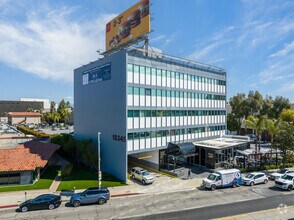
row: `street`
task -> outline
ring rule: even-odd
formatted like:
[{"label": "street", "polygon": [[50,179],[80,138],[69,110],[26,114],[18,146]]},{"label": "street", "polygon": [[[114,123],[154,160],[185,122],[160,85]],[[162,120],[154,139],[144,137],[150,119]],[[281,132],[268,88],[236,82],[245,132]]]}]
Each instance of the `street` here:
[{"label": "street", "polygon": [[3,219],[119,219],[123,218],[146,219],[177,219],[180,217],[186,219],[195,219],[195,215],[199,219],[205,219],[223,217],[243,213],[278,207],[280,203],[286,204],[287,206],[294,205],[293,192],[283,191],[273,188],[274,181],[270,181],[267,185],[257,185],[252,187],[248,186],[242,186],[235,188],[220,189],[213,191],[200,188],[196,188],[188,190],[162,193],[145,194],[134,196],[111,198],[107,204],[101,206],[97,205],[92,205],[82,206],[77,208],[69,207],[67,203],[63,202],[60,207],[54,210],[49,210],[33,211],[25,213],[16,212],[14,209],[4,210],[0,210],[0,218]]}]

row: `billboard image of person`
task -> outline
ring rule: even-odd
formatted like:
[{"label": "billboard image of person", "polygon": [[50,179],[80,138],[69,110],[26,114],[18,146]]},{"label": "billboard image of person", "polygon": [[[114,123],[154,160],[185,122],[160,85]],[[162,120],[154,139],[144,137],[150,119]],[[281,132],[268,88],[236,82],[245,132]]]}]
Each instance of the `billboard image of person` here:
[{"label": "billboard image of person", "polygon": [[150,7],[149,0],[142,0],[136,4],[106,24],[106,51],[107,51],[137,38],[150,32]]}]

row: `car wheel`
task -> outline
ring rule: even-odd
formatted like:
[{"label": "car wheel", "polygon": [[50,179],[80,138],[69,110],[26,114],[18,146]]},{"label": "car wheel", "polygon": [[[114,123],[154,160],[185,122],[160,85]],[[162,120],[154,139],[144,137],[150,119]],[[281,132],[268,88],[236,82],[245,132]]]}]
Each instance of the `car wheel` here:
[{"label": "car wheel", "polygon": [[214,191],[216,190],[216,185],[211,185],[211,190]]},{"label": "car wheel", "polygon": [[237,187],[237,183],[235,181],[233,184],[233,188],[236,188]]},{"label": "car wheel", "polygon": [[266,178],[264,181],[264,184],[267,184],[268,182],[268,180]]},{"label": "car wheel", "polygon": [[291,185],[289,185],[287,189],[288,191],[292,191],[293,190],[293,186]]},{"label": "car wheel", "polygon": [[22,212],[27,212],[28,211],[28,207],[27,206],[23,206],[21,209]]},{"label": "car wheel", "polygon": [[135,176],[133,175],[130,177],[134,180],[135,180]]},{"label": "car wheel", "polygon": [[254,181],[250,182],[250,186],[254,186],[254,182],[252,182]]},{"label": "car wheel", "polygon": [[146,185],[146,181],[143,179],[142,181],[143,185]]},{"label": "car wheel", "polygon": [[100,205],[102,205],[107,202],[106,201],[104,198],[100,198],[98,201],[99,206]]},{"label": "car wheel", "polygon": [[81,205],[80,201],[76,200],[78,201],[74,201],[73,204],[74,207],[77,207]]},{"label": "car wheel", "polygon": [[50,209],[48,210],[53,210],[55,208],[54,204],[50,204],[48,208]]}]

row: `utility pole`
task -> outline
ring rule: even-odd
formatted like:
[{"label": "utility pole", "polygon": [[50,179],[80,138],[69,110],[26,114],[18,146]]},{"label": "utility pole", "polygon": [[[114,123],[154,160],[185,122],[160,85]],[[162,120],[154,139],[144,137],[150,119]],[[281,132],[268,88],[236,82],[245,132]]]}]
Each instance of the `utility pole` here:
[{"label": "utility pole", "polygon": [[98,166],[97,164],[98,172],[98,187],[100,190],[101,186],[101,181],[102,177],[100,167],[100,137],[101,133],[99,131],[98,133],[98,147],[97,151],[98,155]]}]

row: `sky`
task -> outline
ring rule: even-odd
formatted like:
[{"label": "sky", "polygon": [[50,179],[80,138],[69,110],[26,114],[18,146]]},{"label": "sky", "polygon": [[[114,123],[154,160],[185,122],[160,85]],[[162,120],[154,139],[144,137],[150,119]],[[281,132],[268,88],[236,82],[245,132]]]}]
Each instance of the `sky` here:
[{"label": "sky", "polygon": [[[294,1],[290,0],[189,0],[182,1],[175,0],[151,0],[151,27],[152,31],[149,36],[151,46],[161,49],[166,54],[184,58],[224,68],[227,72],[227,99],[241,92],[246,93],[257,90],[261,92],[263,96],[269,95],[273,97],[280,96],[288,98],[294,103]],[[139,1],[137,0],[65,0],[61,1],[47,0],[0,0],[0,100],[18,100],[22,97],[35,98],[43,98],[58,102],[62,99],[73,103],[73,70],[100,57],[96,50],[105,50],[105,27],[106,23]]]}]

